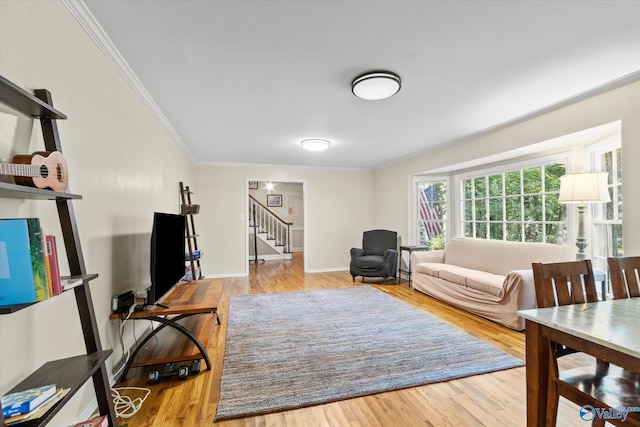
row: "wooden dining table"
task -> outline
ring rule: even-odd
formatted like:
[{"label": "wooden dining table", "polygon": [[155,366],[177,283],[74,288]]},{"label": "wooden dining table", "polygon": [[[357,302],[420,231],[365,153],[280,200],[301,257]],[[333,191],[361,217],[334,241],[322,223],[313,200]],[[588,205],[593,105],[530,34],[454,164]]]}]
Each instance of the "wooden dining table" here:
[{"label": "wooden dining table", "polygon": [[581,352],[586,353],[636,373],[640,373],[640,298],[632,298],[581,304],[517,311],[526,321],[526,369],[527,403],[527,427],[542,427],[546,424],[547,394],[549,380],[550,354],[550,341],[562,344]]}]

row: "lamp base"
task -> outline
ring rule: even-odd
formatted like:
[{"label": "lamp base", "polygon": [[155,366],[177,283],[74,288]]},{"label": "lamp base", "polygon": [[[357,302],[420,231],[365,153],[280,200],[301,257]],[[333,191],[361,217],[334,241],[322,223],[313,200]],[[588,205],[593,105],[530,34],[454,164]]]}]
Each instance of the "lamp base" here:
[{"label": "lamp base", "polygon": [[579,260],[587,259],[588,257],[586,250],[588,243],[585,234],[584,228],[586,205],[584,204],[577,204],[578,214],[578,230],[576,244],[578,250],[576,255],[576,259]]}]

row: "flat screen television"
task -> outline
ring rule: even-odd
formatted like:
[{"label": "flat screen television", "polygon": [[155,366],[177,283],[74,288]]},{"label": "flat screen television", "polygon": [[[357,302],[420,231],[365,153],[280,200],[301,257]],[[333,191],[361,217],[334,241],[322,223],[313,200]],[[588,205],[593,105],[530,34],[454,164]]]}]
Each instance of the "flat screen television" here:
[{"label": "flat screen television", "polygon": [[151,286],[148,291],[147,304],[161,305],[159,303],[172,287],[178,283],[185,276],[185,223],[186,219],[184,215],[155,212],[151,237],[150,258],[150,266]]}]

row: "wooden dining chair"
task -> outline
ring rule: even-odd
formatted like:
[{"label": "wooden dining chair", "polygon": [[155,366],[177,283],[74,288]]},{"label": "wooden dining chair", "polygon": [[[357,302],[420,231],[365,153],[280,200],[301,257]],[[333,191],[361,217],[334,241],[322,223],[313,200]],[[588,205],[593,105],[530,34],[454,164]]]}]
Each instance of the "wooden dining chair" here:
[{"label": "wooden dining chair", "polygon": [[632,257],[609,257],[608,261],[613,299],[640,297],[640,279],[639,275],[640,271],[640,256],[634,256]]},{"label": "wooden dining chair", "polygon": [[[586,405],[612,412],[619,408],[629,408],[638,407],[640,400],[640,376],[600,360],[591,365],[567,370],[559,371],[557,358],[577,351],[552,342],[550,350],[550,367],[546,422],[546,426],[555,426],[560,395],[582,408]],[[539,308],[594,302],[598,302],[596,287],[590,260],[543,264],[539,263],[532,263],[537,303]],[[604,426],[605,421],[617,426],[640,426],[640,412],[629,412],[624,422],[619,419],[605,419],[596,415],[592,420],[592,426]],[[581,414],[575,413],[578,420]]]}]

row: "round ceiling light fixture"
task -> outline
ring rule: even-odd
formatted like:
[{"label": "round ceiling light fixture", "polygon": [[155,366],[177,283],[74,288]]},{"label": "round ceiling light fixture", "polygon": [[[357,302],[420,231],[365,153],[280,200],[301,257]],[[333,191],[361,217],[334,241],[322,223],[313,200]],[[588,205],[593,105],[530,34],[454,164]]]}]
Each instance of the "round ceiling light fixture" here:
[{"label": "round ceiling light fixture", "polygon": [[400,90],[401,86],[401,79],[397,74],[387,71],[373,71],[361,75],[355,78],[352,82],[352,91],[354,95],[362,99],[369,100],[381,100],[392,96]]},{"label": "round ceiling light fixture", "polygon": [[323,151],[329,148],[330,144],[330,141],[323,139],[305,139],[300,142],[303,148],[309,151]]}]

